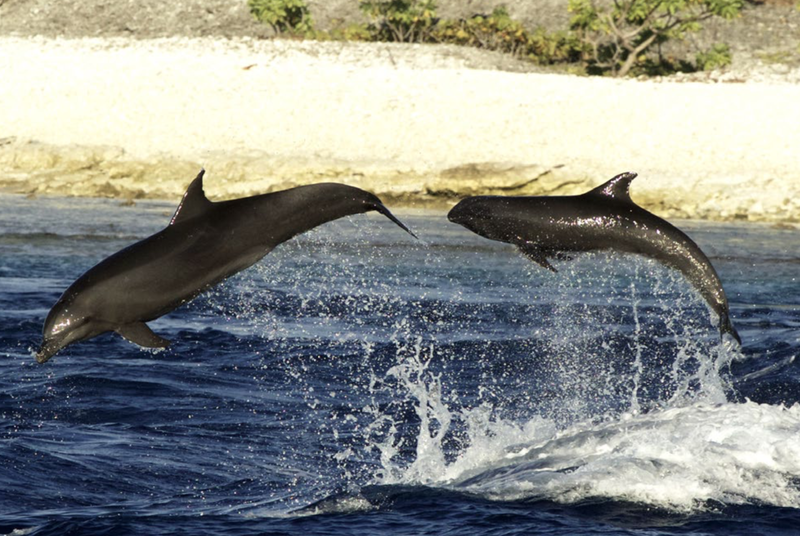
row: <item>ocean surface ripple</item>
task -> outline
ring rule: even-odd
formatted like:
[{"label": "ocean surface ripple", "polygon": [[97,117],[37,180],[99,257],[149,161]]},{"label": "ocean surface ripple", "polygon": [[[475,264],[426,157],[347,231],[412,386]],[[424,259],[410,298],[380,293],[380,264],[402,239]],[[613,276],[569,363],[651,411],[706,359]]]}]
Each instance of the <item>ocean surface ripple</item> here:
[{"label": "ocean surface ripple", "polygon": [[43,366],[33,360],[48,309],[75,278],[106,256],[167,224],[173,205],[147,201],[128,208],[109,200],[3,197],[0,204],[0,535],[222,534],[546,534],[551,535],[798,534],[800,506],[800,232],[757,224],[677,222],[711,256],[726,289],[743,348],[720,339],[710,312],[680,275],[643,258],[611,254],[585,255],[559,262],[557,275],[538,268],[504,244],[489,242],[447,222],[441,212],[405,210],[398,215],[423,239],[417,243],[378,216],[361,215],[334,222],[280,246],[262,262],[150,325],[175,344],[165,351],[142,350],[111,333],[70,347]]}]

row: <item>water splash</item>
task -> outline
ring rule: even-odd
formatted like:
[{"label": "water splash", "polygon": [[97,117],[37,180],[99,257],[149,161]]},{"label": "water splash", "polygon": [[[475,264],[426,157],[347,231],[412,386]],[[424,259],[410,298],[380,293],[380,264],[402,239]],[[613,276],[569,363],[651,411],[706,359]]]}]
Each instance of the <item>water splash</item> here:
[{"label": "water splash", "polygon": [[642,334],[642,326],[639,317],[639,307],[641,303],[641,299],[637,296],[636,285],[631,281],[630,290],[634,327],[632,345],[634,349],[634,360],[632,368],[632,384],[633,384],[630,401],[630,410],[631,414],[636,415],[641,412],[641,406],[639,400],[639,391],[641,384],[644,368],[642,359],[644,350],[640,342],[640,338]]},{"label": "water splash", "polygon": [[[493,500],[548,500],[571,503],[601,498],[646,504],[680,512],[703,510],[710,504],[765,504],[794,508],[800,502],[800,446],[795,439],[800,435],[800,404],[789,408],[746,403],[710,403],[696,396],[670,407],[668,402],[641,413],[625,412],[612,419],[583,421],[566,425],[546,416],[535,416],[523,421],[504,418],[498,408],[485,403],[473,408],[460,406],[453,398],[445,402],[443,376],[430,371],[436,350],[417,341],[388,374],[395,382],[391,388],[396,398],[406,396],[418,418],[415,430],[386,413],[379,414],[374,424],[383,430],[382,440],[371,445],[380,450],[382,470],[375,475],[375,484],[424,485],[458,490]],[[461,443],[447,442],[447,434],[462,427]]]},{"label": "water splash", "polygon": [[443,443],[451,425],[452,414],[442,397],[442,374],[433,372],[429,367],[434,356],[434,345],[424,345],[421,338],[417,338],[410,346],[399,346],[398,363],[388,370],[382,383],[386,387],[387,381],[393,389],[405,390],[405,395],[411,403],[418,422],[419,430],[416,436],[416,447],[412,462],[405,467],[398,462],[398,455],[405,443],[406,439],[398,435],[398,428],[388,415],[380,415],[367,431],[371,434],[388,424],[389,428],[382,441],[374,445],[380,451],[383,471],[379,479],[384,483],[398,483],[404,480],[426,483],[446,464]]},{"label": "water splash", "polygon": [[[646,261],[635,261],[621,277],[613,257],[589,291],[582,275],[570,275],[543,286],[550,293],[546,314],[536,318],[536,338],[547,342],[530,356],[528,409],[504,407],[512,398],[485,396],[478,405],[465,404],[454,386],[461,381],[446,374],[447,360],[456,361],[460,358],[418,338],[412,343],[397,346],[397,363],[371,387],[391,390],[393,398],[405,400],[416,417],[411,427],[406,416],[375,409],[371,432],[381,429],[380,440],[375,435],[369,445],[380,452],[381,470],[374,476],[377,483],[452,487],[497,500],[544,499],[572,502],[598,497],[646,503],[677,510],[697,509],[710,500],[737,503],[762,500],[775,505],[793,504],[800,492],[794,478],[743,463],[740,458],[762,457],[779,443],[790,449],[788,438],[797,432],[797,408],[789,410],[751,405],[744,407],[728,402],[733,389],[726,370],[737,353],[718,339],[712,324],[703,322],[704,306],[681,279]],[[765,437],[750,450],[737,436],[752,434],[755,425]],[[484,369],[477,391],[493,394],[500,384],[487,381]],[[759,424],[763,415],[772,413],[776,428]],[[654,277],[657,285],[651,295],[641,292]],[[499,359],[497,355],[484,354],[485,362]],[[753,490],[744,486],[745,481],[757,484]],[[721,448],[725,466],[718,465]],[[797,470],[784,465],[791,476]]]},{"label": "water splash", "polygon": [[[358,260],[331,237],[312,234],[260,269],[259,277],[276,299],[259,307],[244,284],[236,320],[262,322],[271,351],[286,352],[278,363],[297,388],[309,411],[302,428],[297,422],[286,433],[303,440],[303,450],[326,451],[329,464],[317,464],[316,484],[331,492],[326,481],[340,481],[336,488],[357,489],[366,483],[451,487],[494,499],[545,499],[572,502],[598,496],[649,503],[674,508],[692,508],[704,500],[730,497],[740,489],[725,479],[723,470],[708,472],[692,465],[692,460],[670,457],[675,448],[669,440],[681,440],[684,449],[709,453],[697,459],[714,463],[709,437],[692,433],[693,425],[711,429],[714,417],[730,419],[736,411],[708,412],[709,407],[731,408],[727,369],[735,353],[720,342],[703,304],[681,277],[649,261],[606,255],[584,256],[560,267],[559,275],[541,271],[514,257],[498,274],[477,272],[491,288],[490,298],[441,277],[437,284],[398,292],[403,278],[388,279],[382,265],[397,261],[398,252],[382,251]],[[341,393],[351,389],[367,393],[368,405],[350,406]],[[783,496],[770,499],[777,505],[794,497],[791,485],[783,483]],[[287,453],[286,467],[303,462],[304,453]],[[294,257],[311,253],[318,261],[295,266]],[[516,272],[515,284],[499,284],[494,278]],[[745,415],[733,428],[744,428],[752,415]],[[339,385],[339,391],[321,391],[320,385]],[[428,262],[436,270],[447,269],[443,263]],[[275,359],[264,365],[273,374]]]}]

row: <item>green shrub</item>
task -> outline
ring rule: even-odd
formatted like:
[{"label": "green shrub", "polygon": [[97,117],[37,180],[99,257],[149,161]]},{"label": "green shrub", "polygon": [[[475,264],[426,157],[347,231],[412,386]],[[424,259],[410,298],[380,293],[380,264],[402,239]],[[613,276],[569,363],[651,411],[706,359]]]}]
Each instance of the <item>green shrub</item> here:
[{"label": "green shrub", "polygon": [[382,41],[411,43],[418,42],[430,42],[433,29],[437,22],[436,13],[436,4],[434,0],[389,0],[385,1],[359,1],[359,8],[371,21],[367,27],[372,36],[373,40]]},{"label": "green shrub", "polygon": [[476,15],[468,19],[441,21],[437,26],[433,35],[437,41],[504,52],[514,55],[523,55],[527,53],[528,43],[528,33],[521,23],[512,19],[504,7],[498,7],[488,16]]},{"label": "green shrub", "polygon": [[732,58],[730,47],[726,44],[716,44],[710,49],[696,54],[696,66],[698,70],[703,71],[711,70],[727,66],[731,64]]},{"label": "green shrub", "polygon": [[346,23],[341,19],[335,19],[331,22],[332,28],[323,30],[315,29],[302,35],[306,38],[319,41],[372,41],[372,35],[365,24],[361,23]]},{"label": "green shrub", "polygon": [[564,31],[551,33],[540,28],[529,35],[528,58],[540,64],[573,63],[580,61],[582,49],[580,42],[572,32]]},{"label": "green shrub", "polygon": [[449,43],[503,52],[528,59],[541,64],[549,64],[567,61],[577,61],[579,54],[579,45],[569,32],[550,33],[540,28],[531,33],[518,21],[512,19],[504,7],[498,7],[489,15],[476,15],[468,19],[440,21],[432,34],[436,42]]},{"label": "green shrub", "polygon": [[289,33],[298,34],[308,34],[313,32],[313,23],[307,6],[304,0],[247,0],[250,11],[257,20],[269,24],[277,34]]},{"label": "green shrub", "polygon": [[330,39],[342,41],[370,41],[374,39],[368,27],[364,24],[353,23],[342,27],[338,27],[331,30],[328,33]]},{"label": "green shrub", "polygon": [[573,63],[578,71],[591,74],[611,73],[622,77],[630,72],[649,75],[665,75],[680,71],[708,70],[729,65],[731,61],[730,49],[725,45],[717,45],[696,55],[694,64],[687,60],[664,57],[650,53],[651,47],[672,39],[682,39],[686,33],[699,30],[701,21],[713,16],[731,18],[739,14],[745,0],[569,0],[569,9],[573,13],[569,30],[553,32],[540,28],[530,32],[521,22],[513,19],[504,7],[497,7],[488,15],[480,15],[458,20],[440,20],[436,14],[436,0],[359,0],[359,7],[369,20],[367,24],[348,24],[341,20],[330,30],[314,31],[311,15],[304,0],[248,0],[250,11],[259,20],[271,25],[277,35],[285,33],[321,40],[412,42],[433,42],[468,46],[506,53],[541,64]]},{"label": "green shrub", "polygon": [[646,54],[651,47],[671,39],[683,39],[686,33],[699,31],[702,21],[714,16],[728,19],[738,16],[745,0],[616,0],[612,3],[589,0],[569,0],[569,10],[573,13],[571,28],[581,42],[581,53],[583,60],[590,68],[600,72],[610,72],[615,75],[625,76],[639,63],[647,61]]}]

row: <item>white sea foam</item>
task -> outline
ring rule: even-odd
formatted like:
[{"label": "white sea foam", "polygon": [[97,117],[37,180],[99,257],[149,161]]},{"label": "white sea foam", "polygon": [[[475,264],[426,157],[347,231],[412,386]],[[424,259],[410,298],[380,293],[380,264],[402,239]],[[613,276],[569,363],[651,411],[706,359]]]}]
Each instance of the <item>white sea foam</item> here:
[{"label": "white sea foam", "polygon": [[[406,439],[398,439],[394,425],[381,444],[383,470],[378,479],[381,484],[427,485],[459,490],[494,500],[550,500],[570,503],[599,498],[635,502],[680,511],[703,509],[712,501],[728,504],[765,504],[783,507],[798,507],[800,497],[800,405],[789,407],[712,401],[716,396],[674,396],[663,406],[644,413],[624,412],[608,419],[577,422],[564,427],[556,421],[540,416],[521,422],[499,417],[487,404],[472,409],[452,408],[442,401],[442,378],[427,370],[434,351],[417,343],[414,351],[389,372],[407,389],[420,421],[413,462],[403,464],[397,454]],[[454,457],[448,452],[443,438],[455,420],[465,423],[467,439],[464,446]],[[713,375],[715,356],[709,356],[696,374],[702,377]],[[709,391],[716,392],[717,382],[706,381]],[[390,418],[383,414],[383,426]]]},{"label": "white sea foam", "polygon": [[[452,477],[454,466],[469,465],[472,458],[486,459],[485,445],[470,446],[453,467],[440,474],[447,475],[441,484],[495,499],[545,499],[568,502],[598,497],[637,502],[683,510],[701,507],[705,501],[714,500],[729,504],[754,503],[796,507],[800,502],[800,489],[797,482],[800,470],[800,406],[786,407],[761,405],[749,402],[743,404],[697,405],[654,412],[596,426],[576,426],[560,432],[554,437],[530,437],[526,445],[515,447],[480,468]],[[502,452],[503,436],[495,436],[494,452]]]}]

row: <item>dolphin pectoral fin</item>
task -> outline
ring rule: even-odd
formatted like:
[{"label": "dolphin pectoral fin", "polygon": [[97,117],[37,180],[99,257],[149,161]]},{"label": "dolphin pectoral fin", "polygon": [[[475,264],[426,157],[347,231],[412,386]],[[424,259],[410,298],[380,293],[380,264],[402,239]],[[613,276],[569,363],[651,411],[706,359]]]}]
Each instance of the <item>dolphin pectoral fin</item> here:
[{"label": "dolphin pectoral fin", "polygon": [[525,244],[521,244],[517,246],[522,254],[530,260],[551,271],[557,274],[557,271],[550,263],[547,259],[547,252],[540,248]]},{"label": "dolphin pectoral fin", "polygon": [[166,348],[172,342],[157,335],[143,322],[137,322],[135,323],[127,324],[120,327],[114,331],[127,340],[142,347],[149,348]]}]

